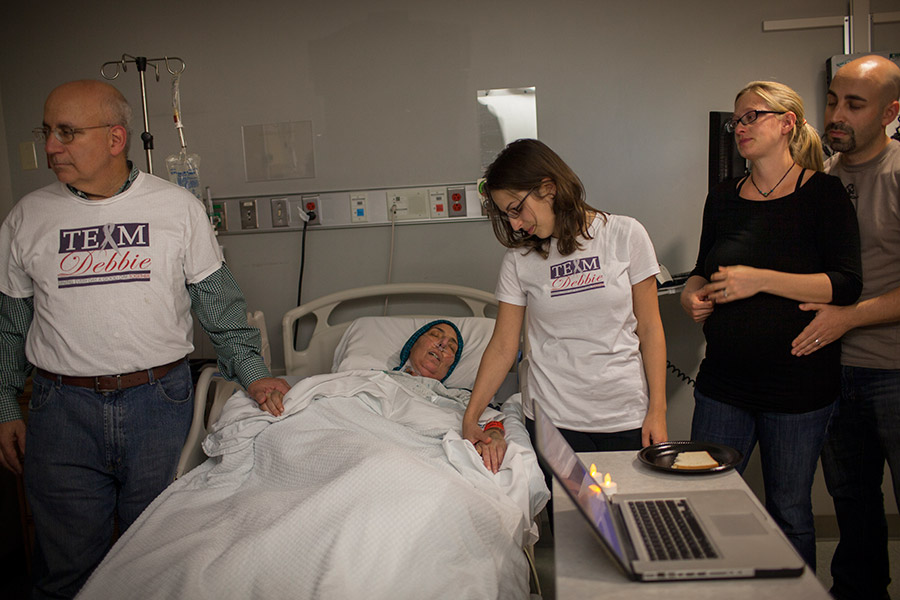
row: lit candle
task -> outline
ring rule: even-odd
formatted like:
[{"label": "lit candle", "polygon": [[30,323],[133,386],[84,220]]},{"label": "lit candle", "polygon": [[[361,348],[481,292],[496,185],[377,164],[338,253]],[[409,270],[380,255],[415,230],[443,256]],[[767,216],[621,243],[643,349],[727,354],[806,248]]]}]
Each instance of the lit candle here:
[{"label": "lit candle", "polygon": [[603,491],[607,496],[611,496],[617,493],[617,484],[611,480],[611,473],[607,473],[604,477],[601,486]]},{"label": "lit candle", "polygon": [[601,489],[602,482],[602,473],[597,472],[596,465],[592,463],[590,467],[589,473],[591,477],[596,483],[588,486],[590,490],[597,494],[602,494],[602,487]]}]

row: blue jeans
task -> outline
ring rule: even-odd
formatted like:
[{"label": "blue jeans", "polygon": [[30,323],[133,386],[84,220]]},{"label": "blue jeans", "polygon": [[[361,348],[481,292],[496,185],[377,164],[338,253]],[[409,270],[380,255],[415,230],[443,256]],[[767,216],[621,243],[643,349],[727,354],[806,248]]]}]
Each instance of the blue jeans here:
[{"label": "blue jeans", "polygon": [[120,391],[99,393],[87,388],[65,385],[35,374],[26,435],[25,486],[35,523],[34,598],[68,598],[74,596],[106,553],[113,539],[116,518],[120,534],[133,523],[148,504],[173,480],[179,458],[192,418],[192,383],[189,366],[185,361],[158,380],[151,379],[149,383]]},{"label": "blue jeans", "polygon": [[826,485],[833,499],[840,532],[840,540],[833,558],[831,568],[834,583],[833,592],[836,598],[881,598],[887,595],[887,587],[890,581],[886,523],[882,487],[885,459],[890,467],[896,497],[900,501],[900,370],[886,370],[844,366],[842,370],[842,394],[833,417],[822,458]]},{"label": "blue jeans", "polygon": [[808,565],[814,570],[816,565],[815,532],[811,498],[813,479],[834,404],[818,410],[799,414],[751,411],[717,401],[695,390],[695,406],[692,423],[691,439],[728,445],[743,453],[743,461],[736,469],[743,474],[754,447],[759,444],[764,483],[766,508]]}]

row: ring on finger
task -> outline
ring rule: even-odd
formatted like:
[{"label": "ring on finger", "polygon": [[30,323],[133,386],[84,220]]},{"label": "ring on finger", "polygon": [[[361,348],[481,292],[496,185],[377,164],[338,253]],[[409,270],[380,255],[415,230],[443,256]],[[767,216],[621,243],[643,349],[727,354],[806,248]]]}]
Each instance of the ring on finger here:
[{"label": "ring on finger", "polygon": [[814,341],[815,346],[820,344],[820,341],[817,337]]}]

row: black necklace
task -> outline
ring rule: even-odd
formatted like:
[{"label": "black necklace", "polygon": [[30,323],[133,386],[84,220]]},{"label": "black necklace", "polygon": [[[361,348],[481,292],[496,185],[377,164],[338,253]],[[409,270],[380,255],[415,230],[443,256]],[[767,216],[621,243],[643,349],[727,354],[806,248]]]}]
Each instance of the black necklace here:
[{"label": "black necklace", "polygon": [[793,168],[795,164],[793,161],[789,168],[782,177],[769,192],[763,192],[756,184],[753,178],[753,174],[751,171],[750,178],[752,183],[759,193],[763,198],[767,198],[784,180],[788,174]]}]

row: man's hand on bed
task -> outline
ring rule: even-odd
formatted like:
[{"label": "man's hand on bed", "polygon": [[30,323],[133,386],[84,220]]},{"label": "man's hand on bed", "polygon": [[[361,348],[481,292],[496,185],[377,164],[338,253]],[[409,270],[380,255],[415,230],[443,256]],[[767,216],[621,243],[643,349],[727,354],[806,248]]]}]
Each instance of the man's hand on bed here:
[{"label": "man's hand on bed", "polygon": [[265,410],[275,416],[279,416],[284,412],[283,397],[291,388],[284,379],[270,377],[257,380],[250,384],[247,389],[247,393],[253,400],[257,402],[261,410]]},{"label": "man's hand on bed", "polygon": [[475,448],[482,457],[486,467],[494,473],[498,472],[501,466],[507,447],[507,443],[504,436],[504,433],[497,429],[491,429],[487,432],[483,432],[488,439],[488,442],[479,441],[475,443]]}]

